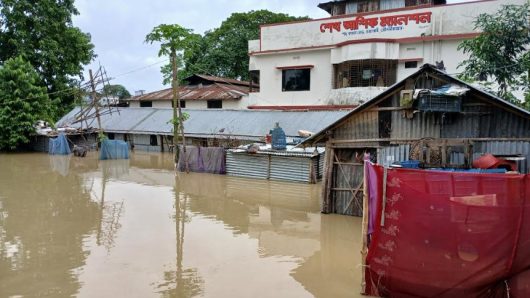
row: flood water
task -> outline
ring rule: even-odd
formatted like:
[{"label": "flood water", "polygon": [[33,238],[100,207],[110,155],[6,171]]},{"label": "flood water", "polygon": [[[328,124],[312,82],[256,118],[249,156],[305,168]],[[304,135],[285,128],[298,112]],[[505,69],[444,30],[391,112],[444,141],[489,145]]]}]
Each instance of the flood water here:
[{"label": "flood water", "polygon": [[93,151],[86,158],[50,156],[38,153],[18,154],[0,154],[0,297],[313,297],[360,297],[360,219],[346,216],[319,214],[319,188],[313,185],[273,182],[204,174],[174,174],[170,154],[132,154],[131,160],[99,161]]}]

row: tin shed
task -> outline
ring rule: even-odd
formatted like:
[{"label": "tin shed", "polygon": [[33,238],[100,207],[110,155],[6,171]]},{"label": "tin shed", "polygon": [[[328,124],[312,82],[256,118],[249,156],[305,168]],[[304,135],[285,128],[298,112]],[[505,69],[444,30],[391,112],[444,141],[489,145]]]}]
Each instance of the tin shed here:
[{"label": "tin shed", "polygon": [[[427,167],[437,167],[470,168],[472,160],[486,153],[510,158],[517,161],[518,171],[528,174],[530,167],[530,113],[496,96],[472,86],[439,70],[435,66],[426,64],[418,71],[357,108],[305,141],[303,145],[311,146],[326,142],[326,158],[323,176],[322,199],[322,212],[362,216],[363,176],[363,162],[366,153],[372,161],[388,166],[393,163],[411,160],[416,160]],[[456,96],[438,96],[435,90],[439,90],[453,88],[467,91]]]}]

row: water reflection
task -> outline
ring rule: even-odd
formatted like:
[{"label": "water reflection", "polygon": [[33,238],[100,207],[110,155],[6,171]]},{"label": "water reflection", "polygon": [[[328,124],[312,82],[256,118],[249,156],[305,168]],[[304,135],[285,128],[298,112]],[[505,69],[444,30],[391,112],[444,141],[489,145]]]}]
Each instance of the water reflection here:
[{"label": "water reflection", "polygon": [[91,200],[89,193],[82,187],[83,183],[78,175],[63,175],[68,168],[61,163],[61,167],[51,167],[60,171],[51,171],[47,155],[0,155],[0,200],[1,205],[0,230],[0,296],[28,296],[69,297],[75,295],[81,286],[73,270],[84,265],[88,252],[83,249],[83,238],[92,232],[97,224],[97,203]]},{"label": "water reflection", "polygon": [[0,155],[0,295],[107,297],[192,297],[196,296],[217,297],[312,297],[355,297],[360,290],[359,245],[359,219],[341,216],[323,216],[319,213],[318,188],[313,185],[295,184],[245,179],[216,175],[174,174],[171,154],[146,154],[134,153],[129,161],[98,161],[95,155],[83,159],[72,157],[65,176],[46,155]]},{"label": "water reflection", "polygon": [[50,155],[49,157],[50,163],[50,167],[52,171],[57,173],[61,175],[62,176],[67,176],[69,173],[71,155],[62,156],[64,155]]}]

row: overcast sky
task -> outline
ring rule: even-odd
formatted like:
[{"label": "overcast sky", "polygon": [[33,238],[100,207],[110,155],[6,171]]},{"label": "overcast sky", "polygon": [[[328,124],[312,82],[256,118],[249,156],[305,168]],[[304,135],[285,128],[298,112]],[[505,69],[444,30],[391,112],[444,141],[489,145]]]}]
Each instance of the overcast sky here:
[{"label": "overcast sky", "polygon": [[[105,68],[109,77],[116,78],[111,83],[124,85],[133,95],[135,90],[155,91],[164,88],[160,71],[160,65],[152,65],[164,59],[157,56],[158,45],[144,44],[145,35],[149,33],[152,28],[163,23],[171,24],[176,23],[187,28],[193,29],[197,33],[203,33],[207,30],[219,27],[222,21],[235,12],[246,12],[252,10],[267,9],[274,12],[281,12],[296,16],[308,16],[312,18],[320,18],[329,16],[326,12],[318,8],[316,4],[326,1],[312,0],[212,0],[196,0],[192,1],[174,0],[78,0],[74,1],[81,15],[74,17],[74,25],[92,36],[92,42],[95,46],[95,51],[98,56],[92,64],[86,67],[86,72],[90,68],[97,69],[100,63]],[[465,2],[467,0],[448,0],[448,3]]]}]

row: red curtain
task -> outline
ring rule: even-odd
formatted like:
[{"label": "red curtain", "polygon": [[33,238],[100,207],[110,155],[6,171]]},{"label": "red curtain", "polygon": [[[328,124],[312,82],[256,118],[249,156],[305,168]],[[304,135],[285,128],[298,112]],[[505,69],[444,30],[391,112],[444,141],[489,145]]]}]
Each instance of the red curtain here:
[{"label": "red curtain", "polygon": [[[508,290],[511,297],[530,297],[530,239],[530,176],[497,174],[477,174],[400,169],[387,169],[386,200],[383,200],[383,191],[378,192],[376,214],[380,216],[371,236],[365,270],[366,294],[387,297],[507,297]],[[383,180],[383,170],[377,169],[378,178]]]}]

